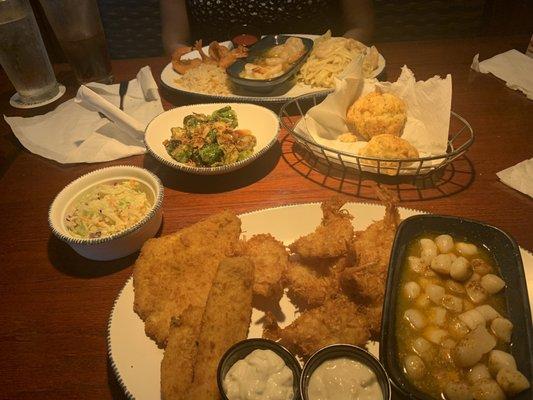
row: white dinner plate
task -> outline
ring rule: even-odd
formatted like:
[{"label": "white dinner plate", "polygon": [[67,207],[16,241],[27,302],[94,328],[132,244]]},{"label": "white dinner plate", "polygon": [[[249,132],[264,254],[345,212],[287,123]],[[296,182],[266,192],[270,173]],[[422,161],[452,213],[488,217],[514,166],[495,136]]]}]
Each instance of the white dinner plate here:
[{"label": "white dinner plate", "polygon": [[[191,91],[179,86],[175,81],[181,76],[173,70],[171,62],[163,70],[161,74],[161,82],[170,90],[183,94],[196,96],[219,101],[223,101],[227,100],[254,103],[283,103],[301,95],[316,93],[323,93],[324,96],[333,91],[331,88],[317,88],[306,84],[298,83],[293,86],[285,93],[271,96],[257,94],[250,92],[245,95],[239,95],[235,94],[227,95],[209,94],[195,91]],[[376,77],[385,69],[385,60],[381,54],[378,54],[378,65],[371,75],[372,79]],[[200,57],[199,52],[195,50],[183,56],[183,59],[192,59]],[[300,34],[290,34],[293,36],[298,36],[308,38],[314,40],[320,35]],[[233,48],[231,41],[219,42],[229,48]],[[204,52],[208,52],[208,46],[203,47]]]},{"label": "white dinner plate", "polygon": [[[130,399],[151,400],[160,398],[160,366],[163,356],[163,350],[158,348],[154,341],[145,335],[143,322],[133,310],[134,294],[132,277],[126,283],[116,299],[109,319],[107,343],[110,362],[118,381]],[[261,210],[240,215],[244,236],[249,237],[255,234],[269,233],[287,245],[299,237],[311,232],[320,224],[322,216],[320,203],[308,203]],[[383,219],[385,206],[363,203],[347,203],[343,208],[349,211],[354,217],[353,223],[356,230],[363,230],[374,221]],[[521,248],[520,249],[525,271],[530,303],[532,303],[533,289],[533,255]],[[285,294],[279,304],[286,319],[279,325],[283,327],[293,322],[298,313]],[[262,337],[262,325],[260,321],[265,314],[254,308],[248,338]],[[399,207],[402,219],[425,212]],[[378,357],[379,350],[377,343],[370,343],[369,350]]]},{"label": "white dinner plate", "polygon": [[[279,120],[275,113],[264,107],[252,104],[232,103],[213,103],[209,104],[198,104],[179,107],[163,112],[153,119],[146,128],[144,141],[149,152],[159,161],[173,168],[194,174],[205,175],[215,175],[227,173],[243,167],[249,164],[266,152],[276,142],[279,129]],[[228,105],[237,113],[238,124],[237,129],[249,129],[257,140],[252,155],[240,161],[223,166],[213,167],[196,167],[177,162],[168,153],[162,142],[171,138],[171,127],[182,127],[184,117],[193,113],[203,113],[209,115],[214,111]]]}]

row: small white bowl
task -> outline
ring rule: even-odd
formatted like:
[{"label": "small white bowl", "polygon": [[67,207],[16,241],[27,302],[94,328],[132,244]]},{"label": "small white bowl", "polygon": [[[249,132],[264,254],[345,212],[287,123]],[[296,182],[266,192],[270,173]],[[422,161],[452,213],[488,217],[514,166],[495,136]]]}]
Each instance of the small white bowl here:
[{"label": "small white bowl", "polygon": [[[84,257],[93,260],[104,261],[116,259],[129,255],[140,249],[144,242],[156,234],[161,224],[162,218],[163,185],[157,176],[145,169],[132,166],[114,166],[96,170],[80,177],[69,184],[58,194],[50,206],[48,218],[51,229],[58,238],[66,242],[78,253]],[[146,192],[152,206],[144,218],[131,227],[115,234],[106,237],[85,239],[72,236],[65,225],[65,217],[75,201],[94,186],[104,183],[110,183],[130,179],[139,181]]]},{"label": "small white bowl", "polygon": [[[150,154],[160,162],[170,167],[190,173],[202,175],[216,175],[230,172],[243,167],[261,156],[276,142],[279,129],[279,121],[277,115],[269,109],[258,105],[228,102],[227,103],[198,104],[179,107],[163,112],[154,118],[147,126],[144,141]],[[215,167],[196,167],[177,162],[168,153],[162,142],[171,138],[171,127],[183,126],[184,117],[193,113],[211,114],[212,112],[228,105],[236,112],[238,121],[238,129],[249,129],[256,138],[257,142],[252,155],[243,160],[227,165]]]}]

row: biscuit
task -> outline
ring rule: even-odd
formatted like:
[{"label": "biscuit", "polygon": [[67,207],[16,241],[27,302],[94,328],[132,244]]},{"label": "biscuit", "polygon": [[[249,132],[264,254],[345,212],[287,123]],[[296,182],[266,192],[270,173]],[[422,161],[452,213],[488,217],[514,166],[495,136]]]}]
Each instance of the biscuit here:
[{"label": "biscuit", "polygon": [[[373,137],[359,152],[360,156],[374,157],[382,159],[414,159],[419,157],[418,150],[407,141],[397,136],[388,134],[382,134]],[[390,175],[396,175],[398,166],[398,162],[380,162],[380,172]],[[368,160],[363,161],[363,165],[376,166],[379,164],[375,161]],[[402,166],[407,166],[412,163],[402,163]]]},{"label": "biscuit", "polygon": [[368,140],[377,135],[386,134],[400,136],[402,132],[407,118],[406,113],[406,105],[404,101],[393,94],[387,93],[381,93],[377,90],[364,96],[357,100],[349,107],[346,118],[348,126],[350,130]]},{"label": "biscuit", "polygon": [[341,142],[349,143],[352,142],[357,142],[357,136],[349,131],[338,136],[337,139],[338,140]]}]

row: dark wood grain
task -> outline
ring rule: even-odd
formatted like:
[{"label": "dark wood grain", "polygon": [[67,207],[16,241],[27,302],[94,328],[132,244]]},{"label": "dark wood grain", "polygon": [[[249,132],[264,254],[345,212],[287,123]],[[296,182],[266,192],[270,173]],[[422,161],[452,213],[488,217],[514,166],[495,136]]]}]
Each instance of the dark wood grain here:
[{"label": "dark wood grain", "polygon": [[[258,161],[239,171],[220,177],[196,177],[170,170],[147,155],[98,164],[62,165],[32,154],[22,148],[3,119],[0,123],[0,143],[2,151],[2,174],[0,178],[0,256],[0,284],[2,299],[0,306],[0,399],[93,399],[122,398],[122,393],[109,369],[106,353],[106,326],[113,301],[130,274],[135,255],[117,261],[101,263],[85,260],[51,234],[47,222],[47,210],[55,195],[70,181],[83,174],[107,165],[130,164],[148,168],[160,176],[165,185],[163,234],[169,233],[227,207],[239,213],[284,204],[323,200],[337,192],[346,193],[355,201],[375,201],[374,188],[376,184],[372,180],[323,168],[313,169],[284,130],[280,134],[279,143]],[[470,71],[471,58],[479,52],[482,60],[513,47],[523,51],[527,45],[529,37],[509,37],[421,42],[388,43],[378,46],[387,61],[386,76],[389,80],[397,79],[402,65],[407,64],[420,80],[436,75],[453,75],[453,109],[469,120],[477,139],[465,158],[458,160],[433,182],[384,184],[397,192],[404,206],[436,213],[449,214],[481,220],[497,226],[512,234],[523,248],[533,250],[532,223],[533,209],[531,199],[499,182],[496,172],[532,156],[533,103],[520,93],[509,89],[495,77]],[[150,65],[156,78],[168,60],[161,58],[116,61],[112,65],[118,81],[133,78],[141,66]],[[13,90],[5,76],[0,76],[0,108],[3,114],[28,116],[52,110],[58,103],[34,111],[15,110],[7,104]],[[69,87],[61,102],[72,97],[77,88],[67,66],[58,65],[57,78]],[[162,93],[165,108],[191,101]]]}]

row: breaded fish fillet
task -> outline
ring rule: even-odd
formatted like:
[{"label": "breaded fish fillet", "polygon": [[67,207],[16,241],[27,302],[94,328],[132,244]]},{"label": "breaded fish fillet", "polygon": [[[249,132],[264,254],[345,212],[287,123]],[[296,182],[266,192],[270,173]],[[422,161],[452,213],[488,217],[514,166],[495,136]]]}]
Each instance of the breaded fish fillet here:
[{"label": "breaded fish fillet", "polygon": [[277,327],[277,323],[267,315],[267,324],[265,328],[264,336],[274,340],[279,338],[281,343],[304,358],[308,358],[312,353],[325,346],[336,343],[347,343],[362,346],[371,338],[365,315],[360,312],[359,307],[345,296],[339,294],[336,298],[328,299],[319,307],[304,312],[292,323],[284,329]]},{"label": "breaded fish fillet", "polygon": [[255,268],[253,290],[254,294],[267,298],[273,301],[279,301],[283,293],[282,278],[288,264],[289,255],[283,243],[277,240],[269,234],[260,234],[254,236],[247,241],[244,246],[244,254],[253,260]]},{"label": "breaded fish fillet", "polygon": [[204,307],[190,307],[180,316],[172,319],[171,324],[170,331],[161,366],[161,398],[164,400],[187,400],[187,392],[193,380],[193,370],[197,355],[197,338],[199,334],[201,321],[204,310]]},{"label": "breaded fish fillet", "polygon": [[349,245],[353,237],[354,228],[351,222],[352,216],[340,208],[345,204],[346,200],[338,195],[323,202],[321,206],[323,214],[321,225],[318,226],[314,232],[299,238],[289,246],[292,251],[305,258],[315,257],[322,258],[338,257],[347,254]]},{"label": "breaded fish fillet", "polygon": [[308,308],[316,307],[324,303],[327,298],[336,296],[339,292],[339,273],[343,271],[347,264],[347,257],[341,257],[339,258],[317,259],[305,259],[291,260],[284,276],[284,281],[288,290],[289,297],[299,305]]},{"label": "breaded fish fillet", "polygon": [[146,334],[155,340],[160,347],[165,347],[172,318],[178,317],[190,307],[204,307],[220,260],[232,254],[241,232],[241,223],[234,213],[226,211],[207,218],[168,236],[148,240],[144,245],[134,266],[133,279],[135,296],[134,309],[144,321]]},{"label": "breaded fish fillet", "polygon": [[[202,400],[219,399],[217,384],[217,369],[219,361],[226,350],[235,343],[247,337],[252,311],[252,293],[254,270],[254,265],[248,257],[235,257],[225,259],[221,261],[209,295],[203,316],[198,341],[198,351],[194,368],[194,377],[187,398],[191,400]],[[182,373],[179,369],[175,373]]]}]

